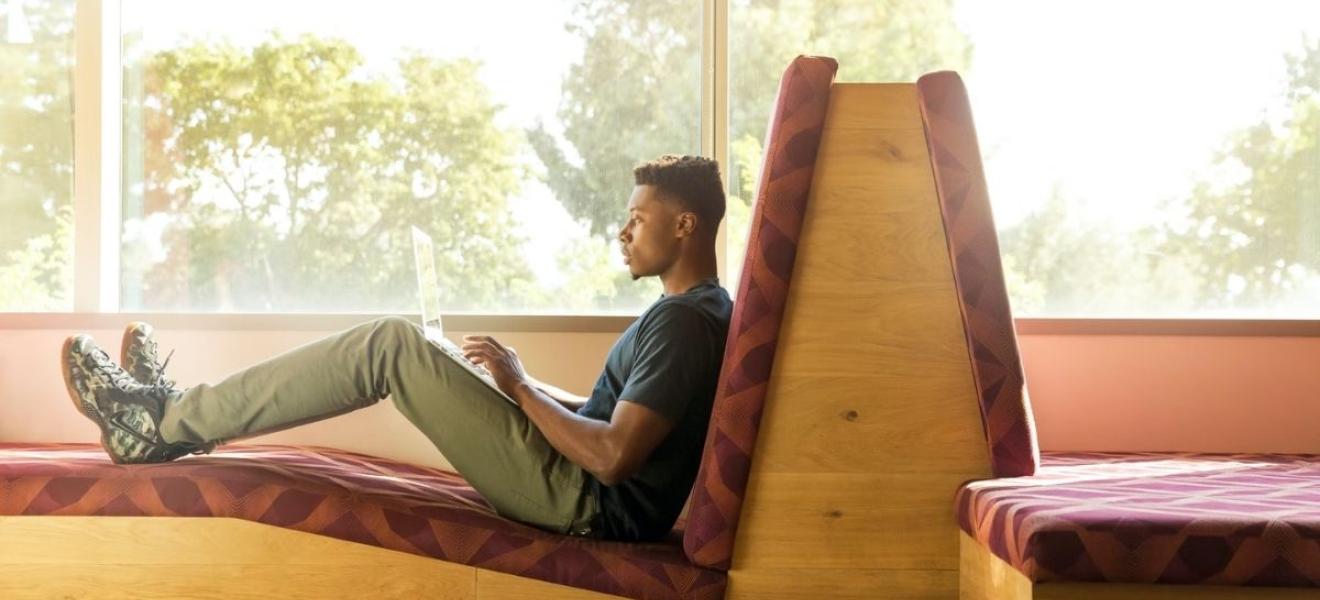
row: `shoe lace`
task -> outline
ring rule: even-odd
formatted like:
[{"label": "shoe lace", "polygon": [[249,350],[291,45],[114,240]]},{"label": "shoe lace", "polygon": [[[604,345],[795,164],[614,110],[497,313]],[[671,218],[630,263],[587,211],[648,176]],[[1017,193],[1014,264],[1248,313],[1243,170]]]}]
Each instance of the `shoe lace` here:
[{"label": "shoe lace", "polygon": [[175,382],[164,377],[164,373],[174,353],[173,348],[169,353],[163,362],[159,361],[156,341],[153,339],[148,341],[143,353],[145,358],[151,365],[155,378],[149,385],[159,385],[170,388],[171,392],[174,388]]},{"label": "shoe lace", "polygon": [[[174,381],[164,377],[164,373],[175,351],[171,349],[164,360],[154,368],[155,378],[149,385],[150,392],[161,398],[163,402],[168,402],[173,394],[179,391]],[[211,448],[206,444],[197,444],[182,442],[173,445],[189,449],[190,454],[198,455],[209,453]],[[156,356],[154,339],[150,346],[150,358],[154,363]],[[166,443],[162,438],[159,443]],[[156,436],[160,438],[159,429]]]},{"label": "shoe lace", "polygon": [[[163,377],[162,371],[157,371],[156,377],[153,381],[145,383],[140,382],[133,378],[132,374],[115,364],[103,350],[98,348],[94,350],[97,359],[92,367],[108,376],[114,386],[121,389],[137,389],[162,402],[167,401],[171,395],[178,391],[173,381]],[[159,366],[162,370],[168,363],[172,353],[167,357],[165,363]]]},{"label": "shoe lace", "polygon": [[135,385],[141,385],[137,381],[133,379],[132,375],[114,363],[107,353],[99,348],[94,348],[93,353],[96,360],[92,361],[92,366],[95,370],[108,376],[113,386],[120,388],[129,387]]},{"label": "shoe lace", "polygon": [[[156,341],[151,339],[143,350],[144,358],[151,363],[154,380],[144,383],[138,383],[146,388],[145,392],[163,402],[168,402],[178,390],[174,381],[165,377],[164,374],[175,352],[172,348],[163,361],[159,361]],[[119,423],[122,428],[131,436],[145,443],[161,446],[172,446],[187,449],[190,454],[209,454],[210,448],[205,444],[196,444],[184,442],[171,444],[163,439],[158,429],[156,430],[155,439],[151,439],[132,428]]]}]

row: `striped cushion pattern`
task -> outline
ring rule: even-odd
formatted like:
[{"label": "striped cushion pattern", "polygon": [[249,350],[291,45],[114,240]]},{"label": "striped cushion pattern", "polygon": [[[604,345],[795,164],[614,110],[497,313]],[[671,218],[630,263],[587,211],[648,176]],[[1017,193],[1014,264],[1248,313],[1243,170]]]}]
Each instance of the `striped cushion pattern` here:
[{"label": "striped cushion pattern", "polygon": [[972,482],[957,492],[959,526],[997,556],[1037,582],[1063,581],[1258,586],[1320,587],[1320,455],[1141,453],[1045,453],[1037,476]]},{"label": "striped cushion pattern", "polygon": [[458,474],[333,449],[264,445],[225,446],[211,454],[151,465],[113,465],[98,445],[2,443],[0,453],[0,515],[233,517],[551,582],[639,599],[722,599],[727,580],[724,573],[691,565],[683,554],[678,532],[662,543],[638,544],[591,540],[553,534],[499,517]]}]

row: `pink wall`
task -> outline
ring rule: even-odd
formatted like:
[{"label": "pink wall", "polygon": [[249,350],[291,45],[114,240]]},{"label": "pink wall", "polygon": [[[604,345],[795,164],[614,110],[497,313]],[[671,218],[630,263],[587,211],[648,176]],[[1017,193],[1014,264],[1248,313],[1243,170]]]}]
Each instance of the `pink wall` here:
[{"label": "pink wall", "polygon": [[1023,335],[1019,339],[1042,450],[1171,450],[1228,452],[1291,452],[1320,454],[1320,337],[1247,337],[1100,335]]},{"label": "pink wall", "polygon": [[[0,329],[0,442],[96,442],[98,429],[70,405],[59,368],[59,352],[64,338],[79,331],[90,334],[117,357],[120,329]],[[426,437],[410,423],[387,401],[343,416],[238,442],[329,446],[414,463],[447,468],[449,464]],[[308,330],[288,331],[247,331],[189,330],[158,328],[157,333],[162,354],[176,348],[178,352],[171,360],[169,375],[184,387],[219,380],[237,370],[333,332]],[[488,332],[517,348],[529,372],[542,379],[577,394],[588,394],[616,334],[604,333],[513,333]],[[464,332],[449,332],[456,340]]]},{"label": "pink wall", "polygon": [[[1320,337],[1228,337],[1152,335],[1035,335],[1019,336],[1042,447],[1047,450],[1166,450],[1303,452],[1320,454]],[[69,407],[55,360],[61,342],[71,329],[0,329],[0,441],[95,441],[96,429]],[[234,370],[328,333],[321,331],[191,331],[166,329],[159,332],[163,349],[179,348],[170,372],[184,385],[215,380]],[[445,465],[435,448],[386,402],[340,418],[254,439],[257,443],[298,443],[334,446],[425,464]],[[519,349],[537,375],[578,393],[587,393],[615,333],[522,333],[503,335]],[[91,332],[109,345],[118,339],[118,329]]]}]

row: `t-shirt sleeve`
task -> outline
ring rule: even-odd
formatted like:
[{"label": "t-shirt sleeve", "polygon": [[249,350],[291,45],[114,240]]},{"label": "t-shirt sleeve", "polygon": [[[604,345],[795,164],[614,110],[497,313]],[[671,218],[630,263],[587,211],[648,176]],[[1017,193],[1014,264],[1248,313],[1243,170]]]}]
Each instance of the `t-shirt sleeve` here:
[{"label": "t-shirt sleeve", "polygon": [[714,356],[718,345],[704,316],[697,308],[674,302],[657,307],[638,332],[635,360],[619,397],[620,401],[629,401],[646,406],[675,422],[679,421],[692,398],[704,392],[720,357]]}]

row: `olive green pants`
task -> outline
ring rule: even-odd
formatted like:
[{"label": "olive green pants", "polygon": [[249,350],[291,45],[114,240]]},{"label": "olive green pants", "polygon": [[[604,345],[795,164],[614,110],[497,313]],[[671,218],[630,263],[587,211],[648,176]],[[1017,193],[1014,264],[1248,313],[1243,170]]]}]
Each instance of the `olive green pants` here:
[{"label": "olive green pants", "polygon": [[366,323],[300,347],[232,375],[217,384],[194,386],[167,404],[159,429],[166,442],[217,443],[273,432],[347,413],[374,404],[389,395],[400,412],[424,433],[464,478],[503,516],[556,532],[586,534],[598,509],[594,496],[586,490],[587,473],[555,450],[521,411],[427,341],[420,327],[401,317],[388,317]]}]

